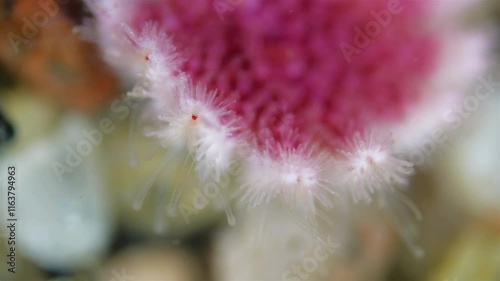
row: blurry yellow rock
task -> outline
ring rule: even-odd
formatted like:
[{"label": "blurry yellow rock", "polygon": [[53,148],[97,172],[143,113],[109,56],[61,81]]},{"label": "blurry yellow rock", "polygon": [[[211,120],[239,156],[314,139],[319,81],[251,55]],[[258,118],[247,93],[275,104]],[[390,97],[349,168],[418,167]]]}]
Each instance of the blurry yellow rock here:
[{"label": "blurry yellow rock", "polygon": [[18,149],[42,136],[47,134],[53,129],[56,122],[61,113],[61,109],[57,107],[53,104],[36,95],[26,92],[27,90],[23,88],[9,89],[0,96],[0,104],[5,115],[13,125],[15,129],[15,139],[13,140],[11,149]]},{"label": "blurry yellow rock", "polygon": [[169,280],[176,281],[188,281],[209,280],[208,276],[203,276],[200,263],[188,252],[179,248],[175,248],[159,244],[153,244],[149,245],[141,245],[128,248],[111,258],[99,271],[97,281],[165,281]]},{"label": "blurry yellow rock", "polygon": [[427,281],[489,281],[500,280],[500,228],[486,224],[480,223],[476,223],[470,225],[466,230],[462,232],[458,239],[454,242],[452,247],[445,257],[443,262],[431,273]]},{"label": "blurry yellow rock", "polygon": [[270,281],[329,281],[333,280],[352,281],[378,281],[387,280],[390,261],[394,257],[398,240],[396,235],[382,216],[375,214],[365,214],[361,219],[350,215],[328,213],[328,219],[338,215],[331,224],[320,219],[314,228],[310,223],[278,205],[271,205],[237,213],[238,224],[234,227],[228,227],[219,231],[215,237],[213,254],[211,259],[215,280],[220,281],[247,280]]},{"label": "blurry yellow rock", "polygon": [[[160,234],[171,236],[177,236],[188,235],[215,223],[224,220],[223,203],[228,201],[231,185],[228,177],[223,177],[223,182],[217,184],[213,181],[200,181],[195,171],[191,160],[186,153],[179,153],[165,163],[165,150],[161,148],[156,140],[145,137],[141,131],[134,132],[132,147],[130,146],[129,135],[129,129],[130,119],[112,117],[116,128],[113,133],[105,136],[103,146],[105,153],[106,163],[110,171],[108,185],[119,212],[121,224],[131,231],[147,235]],[[180,197],[178,207],[175,214],[168,213],[167,208],[170,204],[176,186],[184,189],[179,193]],[[131,166],[130,155],[132,149],[137,151],[138,159],[135,167]],[[140,198],[146,196],[141,204]]]},{"label": "blurry yellow rock", "polygon": [[301,280],[322,280],[326,277],[328,265],[336,254],[338,246],[336,239],[332,236],[317,232],[317,229],[313,228],[304,220],[294,216],[279,205],[272,204],[268,206],[238,213],[238,222],[235,227],[228,227],[220,231],[215,238],[213,255],[211,261],[213,265],[214,277],[217,281],[251,280],[267,281],[286,280],[294,281]]}]

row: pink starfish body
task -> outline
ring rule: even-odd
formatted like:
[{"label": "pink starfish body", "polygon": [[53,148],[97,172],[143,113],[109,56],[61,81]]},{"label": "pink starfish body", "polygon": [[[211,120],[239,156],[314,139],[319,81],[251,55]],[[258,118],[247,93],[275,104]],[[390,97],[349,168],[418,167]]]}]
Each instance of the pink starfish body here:
[{"label": "pink starfish body", "polygon": [[[439,50],[436,35],[425,31],[422,22],[425,17],[425,2],[414,1],[401,3],[396,14],[390,14],[387,1],[366,0],[354,1],[284,1],[245,1],[231,11],[225,12],[222,22],[214,8],[212,1],[199,1],[195,4],[183,1],[138,1],[130,23],[139,32],[147,21],[157,22],[162,30],[172,36],[173,43],[186,61],[181,68],[196,82],[218,91],[240,118],[240,127],[250,130],[261,146],[267,141],[283,142],[280,135],[296,129],[299,142],[317,142],[332,149],[358,131],[368,128],[374,123],[397,123],[410,107],[419,100],[423,83],[431,73]],[[371,37],[369,22],[376,22],[376,13],[387,15],[386,22],[378,23],[379,33]],[[345,43],[360,51],[346,56]],[[356,44],[359,36],[368,38],[366,46]],[[365,35],[357,35],[359,30]]]},{"label": "pink starfish body", "polygon": [[[132,91],[132,95],[152,98],[158,118],[158,129],[149,134],[160,138],[165,147],[185,147],[194,158],[201,174],[220,176],[241,151],[252,153],[243,156],[243,174],[240,178],[245,200],[257,205],[279,197],[293,205],[301,205],[313,215],[315,202],[329,208],[332,204],[325,198],[334,186],[350,192],[354,199],[370,201],[372,192],[382,190],[383,185],[402,184],[413,169],[412,164],[397,158],[385,137],[396,127],[400,128],[422,104],[428,104],[430,99],[440,100],[444,95],[459,96],[459,92],[439,88],[439,92],[429,94],[430,86],[450,45],[443,39],[457,29],[451,17],[438,1],[382,0],[249,0],[237,1],[209,0],[187,1],[178,0],[160,1],[112,1],[86,0],[95,14],[103,48],[113,58],[112,62],[122,69],[131,68],[129,75],[141,80]],[[479,51],[473,50],[469,60],[476,64]],[[267,179],[258,179],[258,169],[265,171]],[[466,72],[460,72],[458,80],[468,77]]]}]

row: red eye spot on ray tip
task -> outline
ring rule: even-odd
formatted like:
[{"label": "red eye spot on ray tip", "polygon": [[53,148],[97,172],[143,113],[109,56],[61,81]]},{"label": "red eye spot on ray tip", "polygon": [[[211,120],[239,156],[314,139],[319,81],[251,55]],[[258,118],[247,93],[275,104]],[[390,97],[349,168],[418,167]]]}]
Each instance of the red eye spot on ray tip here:
[{"label": "red eye spot on ray tip", "polygon": [[193,114],[192,115],[192,120],[195,121],[198,119],[198,116]]}]

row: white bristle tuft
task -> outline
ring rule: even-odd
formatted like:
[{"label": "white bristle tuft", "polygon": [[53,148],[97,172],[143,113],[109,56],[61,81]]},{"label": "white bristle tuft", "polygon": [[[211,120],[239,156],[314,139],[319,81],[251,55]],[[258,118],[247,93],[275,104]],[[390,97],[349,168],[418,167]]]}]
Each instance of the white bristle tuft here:
[{"label": "white bristle tuft", "polygon": [[282,147],[278,147],[279,155],[275,160],[267,151],[261,154],[257,153],[248,158],[245,165],[241,179],[242,202],[254,207],[262,204],[266,204],[276,199],[280,199],[291,208],[303,213],[307,216],[314,217],[317,212],[316,208],[318,203],[324,207],[330,208],[333,207],[332,199],[335,194],[332,188],[332,182],[326,179],[326,171],[329,166],[325,154],[317,154],[314,149],[302,147],[286,149]]},{"label": "white bristle tuft", "polygon": [[130,42],[133,57],[136,65],[138,82],[128,94],[129,96],[141,98],[145,98],[149,97],[156,92],[155,89],[160,88],[164,89],[168,88],[168,84],[175,84],[177,80],[177,74],[183,61],[180,57],[174,45],[166,34],[160,31],[157,25],[147,21],[139,35],[127,26],[123,25],[123,29]]},{"label": "white bristle tuft", "polygon": [[335,168],[336,178],[343,189],[349,191],[354,202],[364,201],[370,202],[374,194],[381,191],[391,191],[397,186],[403,186],[408,184],[408,177],[414,173],[414,168],[412,163],[399,158],[391,149],[392,142],[387,140],[380,141],[375,138],[373,133],[361,135],[358,132],[349,143],[347,150],[340,150],[343,158],[338,160]]},{"label": "white bristle tuft", "polygon": [[216,93],[207,91],[206,88],[194,86],[186,80],[179,80],[174,90],[175,95],[170,105],[164,107],[164,113],[158,116],[158,123],[154,130],[146,134],[157,137],[166,149],[185,150],[192,156],[196,164],[196,170],[203,179],[211,178],[217,181],[224,172],[228,171],[233,160],[237,146],[237,141],[234,137],[234,120],[227,109],[216,101]]}]

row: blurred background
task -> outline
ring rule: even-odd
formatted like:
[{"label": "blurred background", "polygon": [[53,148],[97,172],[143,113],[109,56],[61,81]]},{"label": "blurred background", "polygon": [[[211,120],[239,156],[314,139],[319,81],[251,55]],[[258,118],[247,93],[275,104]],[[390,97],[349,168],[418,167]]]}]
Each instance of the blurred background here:
[{"label": "blurred background", "polygon": [[[78,32],[84,18],[90,16],[80,1],[68,0],[42,25],[36,25],[29,39],[11,36],[25,32],[27,18],[32,18],[41,11],[37,0],[0,0],[0,188],[0,280],[45,281],[81,280],[112,281],[222,280],[239,281],[240,272],[265,270],[279,260],[287,257],[298,246],[293,244],[272,250],[267,258],[266,251],[247,250],[251,247],[260,248],[244,232],[255,225],[247,225],[230,234],[224,214],[216,208],[208,207],[195,213],[184,213],[175,217],[167,217],[158,209],[170,194],[166,186],[172,186],[175,180],[167,175],[179,174],[179,167],[171,167],[157,178],[140,211],[133,208],[134,195],[153,178],[162,157],[152,141],[134,132],[133,109],[141,106],[124,97],[125,87],[100,57],[98,48],[92,43],[82,39]],[[500,42],[497,41],[491,78],[497,83],[489,100],[480,104],[463,122],[459,129],[449,131],[445,143],[432,149],[414,177],[408,195],[422,211],[424,220],[418,223],[419,235],[418,243],[426,251],[425,258],[415,258],[383,215],[375,214],[360,217],[342,231],[348,246],[328,257],[327,265],[317,277],[299,275],[281,280],[400,281],[500,281],[500,196],[499,177],[500,105],[499,94],[500,72]],[[9,272],[10,264],[8,189],[9,166],[15,167],[15,180],[16,252],[15,273]],[[470,13],[470,23],[496,22],[496,32],[500,34],[500,1],[492,0]],[[139,163],[134,166],[129,161],[130,151],[137,151]],[[180,202],[192,202],[197,194],[186,193]],[[193,185],[194,177],[184,177],[181,181]],[[273,234],[288,230],[273,225]],[[254,263],[261,258],[265,263]]]}]

